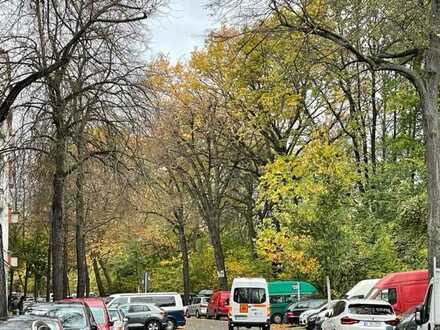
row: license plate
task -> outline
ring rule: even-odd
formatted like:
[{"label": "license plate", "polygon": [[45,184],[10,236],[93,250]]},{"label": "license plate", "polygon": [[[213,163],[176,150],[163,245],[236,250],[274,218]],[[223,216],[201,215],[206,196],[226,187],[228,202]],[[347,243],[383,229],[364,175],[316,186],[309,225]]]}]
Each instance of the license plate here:
[{"label": "license plate", "polygon": [[369,327],[376,327],[380,325],[380,322],[368,321],[364,321],[364,326]]}]

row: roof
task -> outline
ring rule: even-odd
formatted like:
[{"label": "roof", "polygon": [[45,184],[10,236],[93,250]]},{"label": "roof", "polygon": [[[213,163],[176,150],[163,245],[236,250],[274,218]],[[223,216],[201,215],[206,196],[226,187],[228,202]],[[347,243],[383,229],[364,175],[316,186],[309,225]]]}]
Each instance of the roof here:
[{"label": "roof", "polygon": [[235,278],[233,281],[232,286],[239,286],[244,285],[249,286],[256,285],[267,286],[267,281],[263,278]]},{"label": "roof", "polygon": [[380,280],[381,279],[369,279],[367,280],[363,280],[359,282],[348,291],[345,296],[348,298],[362,295],[365,296],[371,291]]},{"label": "roof", "polygon": [[428,284],[429,278],[428,270],[417,270],[415,271],[403,272],[391,273],[387,275],[379,281],[376,285],[377,288],[383,288],[387,287],[391,284],[400,283],[398,282],[419,281],[426,281],[427,285]]},{"label": "roof", "polygon": [[105,305],[105,302],[102,300],[104,299],[93,297],[86,297],[82,298],[73,298],[65,299],[60,302],[65,303],[70,303],[70,302],[74,303],[78,302],[80,303],[84,302],[88,305],[92,307]]},{"label": "roof", "polygon": [[273,295],[274,294],[288,294],[297,293],[297,291],[294,292],[293,286],[297,283],[299,282],[300,284],[300,290],[301,294],[312,294],[317,293],[318,290],[310,283],[309,282],[301,281],[290,280],[288,281],[273,281],[268,283],[268,286],[269,294]]},{"label": "roof", "polygon": [[143,296],[160,295],[180,295],[176,292],[149,292],[147,293],[123,293],[113,294],[109,297],[122,296]]}]

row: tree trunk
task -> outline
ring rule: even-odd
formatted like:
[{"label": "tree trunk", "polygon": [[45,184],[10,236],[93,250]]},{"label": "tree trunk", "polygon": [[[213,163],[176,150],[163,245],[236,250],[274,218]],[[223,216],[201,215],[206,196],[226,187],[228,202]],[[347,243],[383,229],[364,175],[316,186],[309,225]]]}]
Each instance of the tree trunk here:
[{"label": "tree trunk", "polygon": [[52,247],[51,249],[52,243],[52,235],[49,235],[48,246],[47,262],[46,269],[46,301],[48,302],[50,301],[51,285],[51,265]]},{"label": "tree trunk", "polygon": [[33,293],[34,301],[36,300],[38,296],[39,286],[39,277],[37,273],[35,271],[34,276],[34,284]]},{"label": "tree trunk", "polygon": [[185,234],[185,229],[183,223],[179,222],[177,225],[178,234],[181,253],[182,263],[182,270],[184,293],[184,298],[185,304],[189,304],[191,290],[190,287],[189,261],[189,258],[187,242]]},{"label": "tree trunk", "polygon": [[433,0],[431,4],[432,6],[432,24],[429,42],[429,47],[425,54],[425,74],[424,76],[425,92],[421,97],[424,120],[424,133],[426,145],[426,157],[428,173],[428,206],[429,210],[428,231],[428,251],[430,266],[429,268],[432,276],[432,261],[434,256],[440,261],[440,121],[438,105],[440,70],[440,0]]},{"label": "tree trunk", "polygon": [[95,278],[99,293],[99,297],[100,295],[102,297],[106,295],[105,292],[105,291],[100,275],[98,263],[96,257],[93,257],[92,260],[93,269],[95,274]]},{"label": "tree trunk", "polygon": [[56,137],[56,144],[54,154],[55,171],[53,179],[52,213],[52,279],[54,300],[62,300],[64,296],[64,241],[63,214],[64,177],[65,157],[65,137],[63,136],[64,132],[61,131],[61,128],[57,128]]},{"label": "tree trunk", "polygon": [[[84,297],[86,290],[86,246],[84,228],[84,205],[83,188],[84,174],[82,162],[80,161],[78,168],[76,179],[76,246],[77,268],[77,297]],[[79,141],[77,145],[79,159],[83,159],[83,153],[81,150],[83,149],[82,142],[83,141]]]},{"label": "tree trunk", "polygon": [[70,295],[70,291],[68,275],[68,223],[65,219],[64,222],[63,226],[64,230],[64,234],[63,255],[63,298],[65,298],[69,296]]},{"label": "tree trunk", "polygon": [[29,274],[29,267],[28,262],[26,262],[25,273],[24,286],[23,291],[23,295],[26,300],[27,297],[28,286]]},{"label": "tree trunk", "polygon": [[246,195],[246,209],[245,213],[246,223],[248,231],[248,237],[250,245],[252,259],[255,260],[258,258],[255,243],[257,234],[256,233],[254,221],[254,214],[255,204],[253,196],[254,190],[253,183],[250,177],[246,183],[247,194]]},{"label": "tree trunk", "polygon": [[7,285],[6,281],[5,264],[4,256],[3,235],[2,225],[0,222],[0,317],[6,317],[8,312],[7,297],[7,293],[6,289]]},{"label": "tree trunk", "polygon": [[223,291],[227,291],[228,287],[227,276],[225,266],[225,260],[221,241],[220,232],[218,224],[219,222],[217,217],[213,217],[207,221],[209,221],[208,230],[209,228],[211,241],[213,247],[216,266],[218,279],[219,289]]},{"label": "tree trunk", "polygon": [[87,258],[86,261],[86,269],[85,267],[86,275],[86,290],[85,294],[87,298],[88,297],[90,296],[90,282],[89,269],[87,263]]},{"label": "tree trunk", "polygon": [[107,286],[110,291],[113,286],[112,281],[112,280],[107,268],[102,259],[98,257],[98,263],[102,270],[105,278],[106,280]]},{"label": "tree trunk", "polygon": [[373,174],[377,173],[376,172],[376,138],[377,122],[378,114],[376,98],[376,93],[377,89],[376,84],[376,74],[373,70],[372,75],[372,91],[371,95],[372,109],[371,137],[370,141],[371,147],[371,158]]},{"label": "tree trunk", "polygon": [[11,268],[9,272],[9,295],[7,296],[11,297],[12,293],[14,290],[13,291],[14,278],[15,272],[14,268]]}]

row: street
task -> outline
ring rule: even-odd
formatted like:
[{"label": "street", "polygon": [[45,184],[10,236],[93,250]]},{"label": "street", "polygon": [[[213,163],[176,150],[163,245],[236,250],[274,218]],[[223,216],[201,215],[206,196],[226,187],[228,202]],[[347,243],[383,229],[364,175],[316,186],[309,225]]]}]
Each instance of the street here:
[{"label": "street", "polygon": [[[187,324],[185,328],[187,330],[226,330],[227,328],[227,321],[223,320],[216,321],[218,320],[198,319],[193,317],[188,319],[187,320]],[[272,329],[276,330],[287,329],[293,329],[297,330],[302,328],[298,328],[290,327],[287,325],[272,325]],[[256,329],[258,328],[254,328],[252,329]]]}]

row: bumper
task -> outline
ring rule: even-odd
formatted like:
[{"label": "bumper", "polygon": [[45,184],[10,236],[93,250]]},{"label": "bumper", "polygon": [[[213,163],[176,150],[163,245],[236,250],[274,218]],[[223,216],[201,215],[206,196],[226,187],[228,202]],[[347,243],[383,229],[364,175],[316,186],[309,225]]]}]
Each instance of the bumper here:
[{"label": "bumper", "polygon": [[181,320],[177,321],[176,322],[177,326],[185,326],[186,324],[186,319]]},{"label": "bumper", "polygon": [[235,322],[231,320],[229,320],[229,325],[235,327],[259,327],[271,325],[269,321],[261,323],[241,322]]},{"label": "bumper", "polygon": [[299,316],[289,316],[291,317],[286,317],[287,322],[291,324],[299,324]]},{"label": "bumper", "polygon": [[207,315],[207,308],[200,308],[199,310],[199,314],[202,315]]}]

